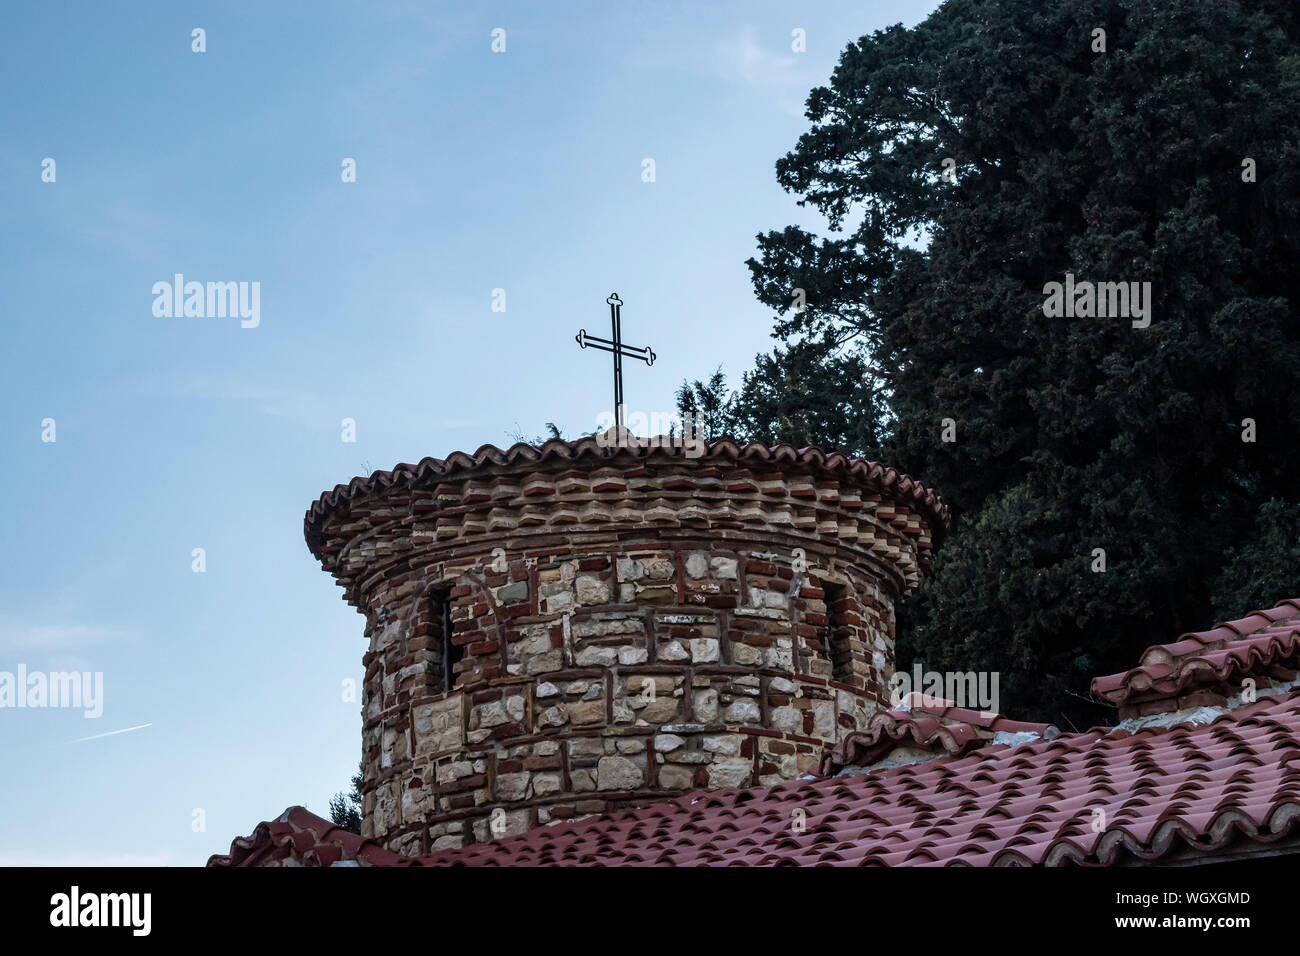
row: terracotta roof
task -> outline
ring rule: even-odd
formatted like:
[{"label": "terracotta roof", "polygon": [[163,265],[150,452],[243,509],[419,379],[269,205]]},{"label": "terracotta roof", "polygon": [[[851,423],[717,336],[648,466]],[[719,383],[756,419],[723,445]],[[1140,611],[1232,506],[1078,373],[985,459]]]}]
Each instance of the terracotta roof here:
[{"label": "terracotta roof", "polygon": [[866,730],[851,732],[823,757],[820,767],[821,775],[830,776],[849,766],[864,766],[883,759],[900,747],[951,755],[964,754],[993,742],[999,734],[1029,734],[1048,740],[1060,733],[1056,726],[1009,720],[1003,716],[956,707],[949,702],[914,694],[902,700],[903,707],[878,713],[871,719]]},{"label": "terracotta roof", "polygon": [[206,865],[210,867],[248,867],[289,860],[308,866],[328,866],[351,863],[383,866],[410,865],[413,861],[385,849],[373,841],[351,833],[301,807],[290,807],[276,820],[259,823],[250,837],[235,838],[228,854],[211,856]]},{"label": "terracotta roof", "polygon": [[[633,468],[649,458],[683,459],[680,450],[662,446],[632,447],[607,447],[591,435],[574,441],[552,439],[537,447],[520,442],[505,450],[486,444],[471,455],[456,451],[444,459],[426,457],[417,464],[397,464],[392,470],[375,472],[368,477],[358,477],[325,493],[308,509],[304,521],[304,535],[314,555],[320,560],[320,526],[324,519],[357,499],[399,488],[417,487],[449,477],[456,477],[489,467],[541,464],[560,466],[583,461]],[[709,443],[703,455],[691,461],[781,468],[791,466],[851,477],[873,486],[894,500],[912,506],[929,519],[936,546],[949,525],[949,512],[938,493],[891,467],[863,459],[851,458],[813,446],[798,448],[785,443],[772,446],[754,442],[742,445],[728,437]]]},{"label": "terracotta roof", "polygon": [[[757,788],[697,792],[635,810],[537,828],[518,836],[415,858],[401,858],[340,831],[298,807],[273,824],[262,824],[249,840],[236,840],[228,856],[213,857],[208,865],[251,865],[278,854],[306,864],[351,859],[381,865],[886,865],[1109,865],[1138,860],[1158,860],[1185,848],[1202,854],[1242,841],[1265,844],[1300,835],[1300,691],[1290,691],[1223,713],[1210,723],[1147,727],[1133,731],[1103,728],[1010,746],[981,738],[995,726],[1033,727],[1012,722],[969,725],[947,713],[933,735],[920,731],[920,739],[938,743],[947,754],[919,764]],[[907,721],[896,715],[878,725],[878,740],[893,739],[892,729],[922,725],[915,713]],[[881,752],[870,744],[858,756],[877,760]],[[973,749],[961,741],[971,733],[983,742]],[[896,739],[909,745],[917,740],[907,729]],[[841,759],[860,744],[845,745]]]},{"label": "terracotta roof", "polygon": [[1292,679],[1300,660],[1300,599],[1287,599],[1268,610],[1255,611],[1238,620],[1222,623],[1207,631],[1186,633],[1175,642],[1151,646],[1144,651],[1136,668],[1092,680],[1092,693],[1116,705],[1140,712],[1153,712],[1178,706],[1182,699],[1199,690],[1209,689],[1228,694],[1246,676]]}]

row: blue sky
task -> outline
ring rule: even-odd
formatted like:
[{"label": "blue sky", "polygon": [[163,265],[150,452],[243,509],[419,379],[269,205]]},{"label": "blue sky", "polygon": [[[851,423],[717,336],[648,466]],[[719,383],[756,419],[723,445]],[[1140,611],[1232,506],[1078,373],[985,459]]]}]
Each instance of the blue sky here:
[{"label": "blue sky", "polygon": [[[0,417],[5,453],[0,486],[8,506],[0,555],[0,670],[103,672],[103,716],[88,720],[79,710],[0,708],[0,863],[197,864],[293,803],[324,814],[330,794],[345,788],[361,751],[359,704],[343,701],[342,681],[361,678],[363,621],[309,554],[302,537],[303,512],[320,493],[364,471],[538,433],[552,420],[570,435],[589,432],[611,404],[608,355],[576,347],[577,329],[608,334],[607,294],[621,294],[625,340],[656,349],[655,366],[627,363],[627,408],[667,412],[676,385],[722,365],[735,378],[770,346],[771,314],[755,301],[745,265],[760,230],[819,223],[776,185],[773,166],[806,128],[801,106],[810,88],[827,80],[845,42],[894,22],[915,24],[936,2],[747,3],[25,4],[8,10],[0,44]],[[260,283],[260,320],[154,316],[153,283],[185,280]],[[343,159],[356,160],[356,183],[341,182]],[[506,52],[492,53],[492,29],[505,29]],[[205,30],[206,53],[191,51],[193,28]],[[792,30],[805,30],[807,52],[792,52]],[[356,421],[356,442],[342,441],[342,419]],[[505,312],[491,311],[493,289],[505,289]],[[193,572],[193,548],[205,549],[206,571]],[[42,182],[43,159],[54,159],[55,182]],[[655,160],[655,182],[642,181],[643,159]],[[54,419],[54,442],[42,441],[43,420]]]}]

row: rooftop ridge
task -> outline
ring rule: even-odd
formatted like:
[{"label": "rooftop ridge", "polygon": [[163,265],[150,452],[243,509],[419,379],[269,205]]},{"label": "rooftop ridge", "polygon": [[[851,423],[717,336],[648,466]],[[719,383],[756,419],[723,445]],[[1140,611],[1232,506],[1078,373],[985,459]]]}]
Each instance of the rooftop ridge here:
[{"label": "rooftop ridge", "polygon": [[606,461],[610,467],[634,468],[653,459],[690,461],[695,464],[737,463],[779,467],[787,465],[846,476],[872,486],[895,501],[913,507],[927,519],[936,547],[950,525],[950,512],[939,494],[897,469],[866,459],[854,458],[813,445],[799,448],[785,442],[772,446],[757,442],[740,443],[725,437],[706,444],[702,456],[688,458],[681,449],[661,444],[633,447],[613,445],[601,436],[586,436],[577,440],[551,439],[538,446],[520,442],[505,449],[486,443],[471,454],[455,450],[444,459],[425,457],[415,464],[400,463],[389,470],[377,470],[366,477],[358,476],[321,494],[304,515],[304,535],[314,555],[320,559],[321,525],[330,516],[355,502],[399,488],[412,487],[441,478],[469,478],[477,471],[534,464],[546,466],[595,461]]},{"label": "rooftop ridge", "polygon": [[999,734],[1029,734],[1045,740],[1055,739],[1061,732],[1053,725],[1012,720],[1001,714],[989,714],[958,707],[946,701],[923,697],[923,703],[879,712],[871,719],[866,730],[849,733],[823,756],[819,769],[822,776],[832,776],[849,767],[863,767],[885,759],[898,748],[917,748],[937,754],[962,755],[995,743]]},{"label": "rooftop ridge", "polygon": [[1241,618],[1219,623],[1207,630],[1184,633],[1175,641],[1145,648],[1136,667],[1095,678],[1091,683],[1091,694],[1122,709],[1121,716],[1131,717],[1182,709],[1200,704],[1217,705],[1237,683],[1249,677],[1284,681],[1294,679],[1296,666],[1300,666],[1300,598],[1282,599],[1272,608],[1250,612]]}]

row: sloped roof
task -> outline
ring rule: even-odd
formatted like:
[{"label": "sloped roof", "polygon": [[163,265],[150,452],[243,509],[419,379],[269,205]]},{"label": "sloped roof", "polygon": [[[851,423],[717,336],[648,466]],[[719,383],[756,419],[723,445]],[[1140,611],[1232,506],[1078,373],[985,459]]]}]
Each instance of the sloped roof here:
[{"label": "sloped roof", "polygon": [[206,865],[212,867],[250,867],[288,860],[307,866],[330,866],[344,864],[387,866],[413,863],[373,841],[351,833],[297,805],[289,808],[275,820],[259,823],[250,836],[235,838],[228,854],[210,856]]},{"label": "sloped roof", "polygon": [[[768,787],[700,791],[635,810],[535,828],[522,835],[418,857],[402,857],[296,807],[232,843],[230,853],[210,857],[209,866],[252,866],[273,863],[419,866],[492,865],[1110,865],[1214,853],[1234,845],[1300,843],[1300,687],[1295,680],[1300,661],[1300,598],[1146,650],[1137,669],[1093,681],[1093,692],[1122,705],[1155,697],[1184,701],[1188,690],[1212,686],[1222,693],[1246,675],[1262,678],[1261,699],[1127,721],[1120,726],[1059,735],[1054,727],[953,707],[948,702],[910,696],[905,707],[875,715],[865,731],[852,733],[822,758],[821,779],[803,779]],[[897,767],[891,758],[904,752],[923,761]]]},{"label": "sloped roof", "polygon": [[[1279,601],[1272,609],[1255,611],[1238,620],[1221,623],[1209,630],[1184,634],[1175,642],[1151,646],[1144,651],[1136,668],[1095,679],[1091,683],[1092,693],[1119,707],[1132,708],[1142,703],[1181,698],[1203,688],[1230,686],[1251,675],[1263,676],[1278,668],[1294,668],[1300,655],[1300,598]],[[1279,671],[1273,676],[1290,677]]]},{"label": "sloped roof", "polygon": [[[1128,730],[1100,728],[1017,745],[983,742],[924,763],[757,788],[697,792],[632,811],[537,828],[518,836],[414,858],[398,857],[297,807],[233,844],[229,855],[210,858],[209,866],[256,865],[278,857],[309,865],[354,860],[363,865],[881,865],[1108,865],[1161,859],[1181,850],[1214,851],[1243,840],[1268,845],[1300,833],[1300,692],[1291,690],[1219,715],[1213,722]],[[947,730],[953,741],[979,731],[958,729],[948,714]],[[880,749],[867,748],[862,755],[879,760]]]},{"label": "sloped roof", "polygon": [[[532,465],[561,467],[583,461],[617,467],[636,468],[649,458],[682,459],[682,451],[660,445],[613,447],[592,435],[576,440],[551,439],[539,446],[520,442],[504,450],[487,443],[472,454],[456,451],[444,459],[426,457],[417,464],[402,463],[387,471],[376,471],[367,477],[358,477],[325,493],[308,509],[304,519],[304,535],[314,555],[320,559],[321,525],[328,516],[349,506],[353,501],[397,489],[416,487],[494,467]],[[702,456],[691,460],[703,467],[724,463],[737,466],[796,467],[855,479],[896,501],[908,505],[926,517],[937,545],[950,524],[949,510],[938,493],[893,468],[872,461],[850,457],[813,446],[798,448],[786,443],[770,446],[756,442],[742,444],[727,437],[708,443]]]},{"label": "sloped roof", "polygon": [[883,759],[900,746],[941,755],[960,755],[999,739],[999,735],[1029,735],[1050,740],[1060,732],[1052,725],[1013,721],[999,714],[986,713],[957,707],[948,702],[912,693],[902,701],[902,708],[883,711],[873,716],[866,730],[851,732],[823,757],[819,772],[824,776],[834,775],[849,766],[864,766]]}]

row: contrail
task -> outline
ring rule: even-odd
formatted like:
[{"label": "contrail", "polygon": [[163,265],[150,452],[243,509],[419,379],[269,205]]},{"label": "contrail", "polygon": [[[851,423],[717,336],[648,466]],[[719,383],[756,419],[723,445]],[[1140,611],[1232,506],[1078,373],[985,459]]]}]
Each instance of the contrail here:
[{"label": "contrail", "polygon": [[129,732],[152,726],[151,722],[131,727],[91,736],[80,738],[71,742],[81,742]]}]

